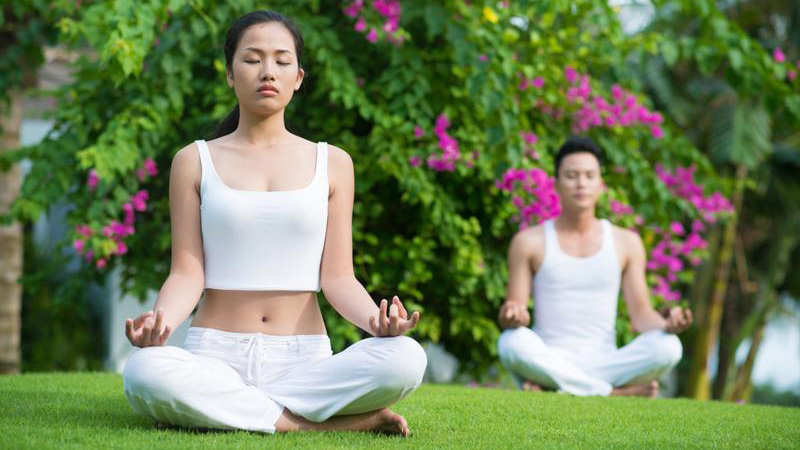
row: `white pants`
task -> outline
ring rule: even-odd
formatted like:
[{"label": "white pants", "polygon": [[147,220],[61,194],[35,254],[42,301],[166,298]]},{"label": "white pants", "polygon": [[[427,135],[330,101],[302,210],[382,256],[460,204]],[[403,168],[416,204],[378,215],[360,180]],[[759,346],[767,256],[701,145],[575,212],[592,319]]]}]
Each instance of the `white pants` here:
[{"label": "white pants", "polygon": [[577,357],[567,350],[550,347],[530,328],[520,327],[506,330],[501,334],[498,343],[498,351],[501,362],[511,374],[519,387],[521,380],[528,380],[543,387],[560,390],[576,395],[609,395],[614,387],[647,383],[658,378],[676,365],[682,356],[682,346],[677,336],[657,330],[642,333],[627,345],[621,348]]},{"label": "white pants", "polygon": [[258,333],[235,333],[205,328],[191,327],[183,348],[169,346],[144,348],[131,355],[123,372],[124,392],[135,411],[165,423],[188,427],[224,429],[240,429],[273,433],[284,408],[311,421],[321,422],[336,414],[354,414],[372,411],[385,407],[403,398],[420,385],[427,362],[424,350],[415,340],[405,336],[364,339],[333,356],[328,337],[324,335],[275,336]]}]

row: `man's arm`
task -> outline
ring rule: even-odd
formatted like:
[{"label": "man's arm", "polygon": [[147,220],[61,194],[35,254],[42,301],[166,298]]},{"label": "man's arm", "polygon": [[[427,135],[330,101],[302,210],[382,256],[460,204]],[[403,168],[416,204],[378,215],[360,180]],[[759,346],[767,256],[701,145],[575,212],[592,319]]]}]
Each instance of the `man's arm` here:
[{"label": "man's arm", "polygon": [[506,300],[501,306],[498,318],[502,328],[511,328],[521,326],[528,326],[530,322],[530,315],[528,311],[528,305],[531,291],[533,271],[532,266],[537,254],[541,252],[540,235],[544,234],[541,229],[528,229],[517,232],[511,242],[508,254],[508,264],[509,276]]},{"label": "man's arm", "polygon": [[623,250],[625,254],[625,260],[622,281],[623,293],[631,320],[633,331],[642,332],[658,329],[674,333],[678,333],[688,328],[692,321],[691,312],[678,307],[670,308],[668,318],[662,317],[653,307],[650,301],[645,277],[646,261],[646,252],[640,236],[634,232],[627,230],[622,230],[623,236]]}]

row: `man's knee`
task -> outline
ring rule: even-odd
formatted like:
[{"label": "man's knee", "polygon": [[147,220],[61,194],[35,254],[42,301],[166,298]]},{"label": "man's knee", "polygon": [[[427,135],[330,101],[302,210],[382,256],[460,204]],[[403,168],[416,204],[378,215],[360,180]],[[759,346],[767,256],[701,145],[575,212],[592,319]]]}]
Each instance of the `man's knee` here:
[{"label": "man's knee", "polygon": [[498,340],[498,354],[501,361],[505,364],[513,361],[524,355],[529,353],[535,349],[539,343],[537,337],[533,331],[525,327],[509,328],[502,332]]},{"label": "man's knee", "polygon": [[675,334],[667,333],[663,333],[656,342],[658,343],[654,346],[655,356],[660,366],[673,366],[677,364],[682,357],[682,344],[679,338]]}]

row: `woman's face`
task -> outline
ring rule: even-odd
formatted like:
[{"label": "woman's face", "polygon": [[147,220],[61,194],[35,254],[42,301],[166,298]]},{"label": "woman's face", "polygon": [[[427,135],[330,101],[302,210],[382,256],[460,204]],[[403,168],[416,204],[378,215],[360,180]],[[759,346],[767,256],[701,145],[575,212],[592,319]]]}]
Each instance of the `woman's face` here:
[{"label": "woman's face", "polygon": [[239,42],[233,58],[232,65],[227,72],[228,85],[234,88],[240,107],[258,114],[268,115],[284,109],[290,101],[294,91],[300,88],[305,72],[299,68],[293,36],[284,25],[278,22],[269,22],[263,24],[253,25],[245,30]]}]

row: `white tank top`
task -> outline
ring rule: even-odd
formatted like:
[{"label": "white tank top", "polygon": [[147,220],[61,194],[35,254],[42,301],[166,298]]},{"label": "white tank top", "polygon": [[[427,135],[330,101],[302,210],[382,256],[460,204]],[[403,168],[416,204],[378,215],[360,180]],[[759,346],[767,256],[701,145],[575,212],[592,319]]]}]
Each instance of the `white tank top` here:
[{"label": "white tank top", "polygon": [[549,346],[563,350],[573,355],[593,356],[593,352],[613,350],[616,346],[615,322],[620,284],[621,270],[614,243],[611,223],[601,219],[603,231],[601,250],[589,257],[574,257],[563,252],[559,245],[553,220],[544,222],[545,244],[545,257],[533,280],[534,313],[535,317],[534,330]]},{"label": "white tank top", "polygon": [[310,184],[303,188],[283,191],[257,191],[233,189],[223,183],[214,167],[207,144],[204,140],[197,140],[202,169],[200,192],[201,202],[201,223],[204,257],[205,288],[236,290],[320,291],[320,266],[327,224],[329,186],[327,168],[327,143],[317,143],[315,172]]}]

